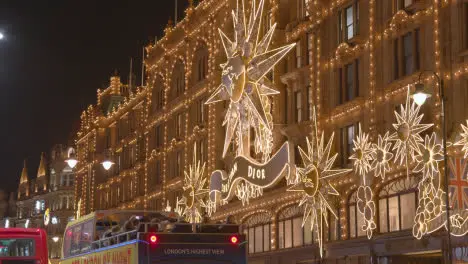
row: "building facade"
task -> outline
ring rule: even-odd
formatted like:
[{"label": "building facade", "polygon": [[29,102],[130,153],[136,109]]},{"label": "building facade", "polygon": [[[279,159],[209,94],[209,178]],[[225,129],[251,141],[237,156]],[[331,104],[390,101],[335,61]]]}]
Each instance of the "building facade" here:
[{"label": "building facade", "polygon": [[[407,89],[417,83],[422,72],[422,82],[434,85],[437,80],[430,72],[435,72],[444,80],[448,141],[459,140],[460,126],[468,117],[468,110],[464,105],[468,99],[468,2],[464,0],[449,1],[445,0],[265,0],[261,33],[265,33],[276,23],[272,44],[276,47],[295,42],[295,47],[267,76],[281,94],[272,97],[273,135],[273,149],[278,149],[286,140],[306,150],[306,139],[312,132],[312,117],[315,109],[319,130],[329,137],[334,136],[333,153],[338,153],[336,167],[353,168],[349,158],[353,153],[353,142],[360,129],[369,133],[371,142],[377,142],[377,136],[393,129],[395,113],[406,100]],[[236,0],[205,0],[186,9],[186,17],[176,25],[168,25],[163,38],[147,48],[146,67],[148,76],[145,87],[130,87],[122,83],[119,76],[112,76],[109,87],[97,91],[97,103],[88,107],[81,116],[82,123],[76,142],[79,163],[76,170],[75,201],[81,215],[100,209],[129,209],[160,210],[176,206],[177,197],[182,197],[183,171],[188,169],[196,145],[197,157],[207,164],[207,172],[231,168],[235,154],[233,149],[222,159],[225,130],[223,121],[228,105],[222,103],[205,105],[206,101],[221,83],[221,65],[227,61],[218,28],[230,36],[234,35],[230,12],[236,8]],[[349,173],[333,181],[340,195],[328,202],[338,211],[338,219],[330,218],[324,232],[326,263],[410,263],[442,263],[446,251],[446,237],[442,231],[419,240],[412,236],[413,221],[418,205],[418,172],[407,177],[405,167],[394,165],[383,180],[375,177],[372,186],[376,208],[374,219],[377,226],[373,238],[369,240],[360,227],[364,222],[357,209],[357,191],[361,179],[354,173]],[[286,182],[282,182],[245,206],[235,199],[212,215],[212,221],[219,221],[232,214],[243,227],[249,240],[249,263],[317,263],[320,258],[313,233],[302,227],[302,210],[298,205],[300,197],[287,192]],[[451,171],[455,180],[450,182],[452,210],[465,211],[468,207],[466,195],[466,169]],[[435,86],[435,96],[420,109],[424,116],[421,122],[435,125],[423,133],[441,132],[441,97]],[[467,164],[460,147],[449,147],[450,164]],[[451,247],[467,247],[466,237],[453,238]],[[109,157],[115,164],[109,171],[104,170],[100,163]],[[294,163],[302,167],[300,156],[296,150]]]},{"label": "building facade", "polygon": [[43,152],[39,165],[36,178],[30,178],[28,172],[25,162],[21,175],[16,206],[17,217],[8,218],[10,227],[37,227],[46,229],[48,237],[48,241],[49,257],[53,262],[58,260],[61,256],[62,240],[65,228],[68,222],[73,219],[75,214],[74,207],[74,184],[75,178],[73,170],[69,167],[65,161],[67,159],[70,148],[64,145],[55,145],[52,149],[47,159]]}]

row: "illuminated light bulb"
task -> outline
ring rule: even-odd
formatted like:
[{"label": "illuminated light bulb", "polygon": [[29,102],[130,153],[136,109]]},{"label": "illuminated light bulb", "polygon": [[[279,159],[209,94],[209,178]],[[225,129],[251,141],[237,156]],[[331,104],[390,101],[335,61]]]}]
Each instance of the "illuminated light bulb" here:
[{"label": "illuminated light bulb", "polygon": [[105,161],[101,163],[103,167],[105,170],[109,170],[112,166],[114,163],[112,161],[108,160]]},{"label": "illuminated light bulb", "polygon": [[72,157],[66,160],[65,161],[72,170],[77,164],[78,162],[79,161]]},{"label": "illuminated light bulb", "polygon": [[59,239],[59,237],[55,236],[51,239],[56,243],[57,243]]},{"label": "illuminated light bulb", "polygon": [[426,101],[427,99],[431,97],[431,94],[425,92],[423,84],[419,83],[415,85],[416,89],[415,93],[412,96],[412,97],[414,101],[418,106],[422,106]]}]

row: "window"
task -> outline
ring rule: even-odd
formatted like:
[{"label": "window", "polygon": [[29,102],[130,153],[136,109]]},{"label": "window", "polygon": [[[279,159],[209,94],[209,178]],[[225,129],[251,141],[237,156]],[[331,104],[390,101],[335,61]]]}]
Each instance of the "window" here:
[{"label": "window", "polygon": [[393,8],[395,14],[398,10],[402,10],[412,5],[416,0],[394,0],[393,3]]},{"label": "window", "polygon": [[180,151],[179,151],[177,152],[176,153],[176,162],[175,167],[176,165],[175,170],[175,177],[177,177],[181,176],[182,172],[181,174],[183,168],[182,167],[182,155]]},{"label": "window", "polygon": [[172,90],[173,90],[172,94],[173,98],[171,99],[174,99],[180,96],[184,93],[185,89],[185,71],[183,63],[179,60],[174,67],[172,83]]},{"label": "window", "polygon": [[295,114],[295,118],[297,123],[302,122],[302,92],[300,91],[296,91],[295,94],[295,110],[296,108]]},{"label": "window", "polygon": [[206,116],[205,109],[205,99],[202,99],[198,101],[197,104],[198,112],[197,110],[198,116],[198,123],[201,124],[205,123]]},{"label": "window", "polygon": [[[270,30],[273,25],[272,18],[272,12],[270,11],[263,13],[262,23],[263,29],[263,35],[264,35]],[[264,9],[267,10],[267,8]]]},{"label": "window", "polygon": [[403,36],[403,49],[404,71],[404,75],[408,75],[412,73],[414,71],[413,62],[414,62],[413,55],[412,38],[412,34],[411,32]]},{"label": "window", "polygon": [[160,160],[156,160],[151,167],[151,169],[149,177],[149,188],[152,190],[154,190],[156,186],[157,185],[161,183],[161,162]]},{"label": "window", "polygon": [[313,38],[312,34],[307,34],[306,38],[307,46],[307,61],[308,65],[312,65],[313,63]]},{"label": "window", "polygon": [[468,1],[467,1],[463,3],[463,10],[464,21],[465,42],[465,46],[464,44],[465,49],[468,49]]},{"label": "window", "polygon": [[205,161],[205,155],[206,151],[205,148],[206,144],[205,143],[205,139],[204,141],[203,139],[199,141],[199,144],[197,156],[198,160],[200,160],[200,161],[202,165]]},{"label": "window", "polygon": [[406,76],[410,75],[415,72],[419,70],[419,30],[414,30],[416,31],[409,32],[401,37],[394,40],[394,78],[397,79]]},{"label": "window", "polygon": [[192,77],[194,83],[197,83],[202,81],[206,79],[208,75],[208,64],[209,54],[206,45],[202,44],[198,50],[195,53],[193,64]]},{"label": "window", "polygon": [[198,81],[202,81],[202,80],[206,79],[208,71],[208,57],[206,54],[202,54],[198,61]]},{"label": "window", "polygon": [[341,239],[341,235],[340,216],[340,210],[336,210],[337,218],[332,214],[330,212],[328,215],[328,224],[329,222],[328,231],[328,241],[334,241],[339,240]]},{"label": "window", "polygon": [[356,135],[359,131],[358,130],[358,124],[354,124],[341,128],[340,134],[341,140],[341,155],[340,155],[342,159],[341,162],[342,166],[347,166],[349,163],[349,157],[351,156],[353,149],[354,146],[353,141]]},{"label": "window", "polygon": [[350,40],[359,33],[359,29],[358,31],[359,25],[359,6],[356,0],[354,4],[347,7],[343,9],[338,12],[338,38],[340,43],[346,41]]},{"label": "window", "polygon": [[413,177],[408,179],[407,178],[395,181],[389,184],[383,188],[379,195],[379,203],[378,201],[379,209],[379,216],[380,232],[383,233],[409,229],[413,228],[415,214],[417,206],[417,185],[418,183],[416,178]]},{"label": "window", "polygon": [[[6,239],[2,238],[0,241],[0,257],[30,257],[35,256],[35,244],[34,239],[16,239],[12,238],[10,239]],[[15,262],[13,259],[11,262]],[[21,262],[18,259],[17,262]]]},{"label": "window", "polygon": [[278,239],[279,239],[278,243],[280,249],[295,247],[297,247],[305,245],[309,245],[313,243],[313,230],[310,229],[310,217],[302,228],[302,216],[298,216],[287,220],[279,221],[278,224],[278,235],[279,233]]},{"label": "window", "polygon": [[155,142],[155,148],[161,148],[163,145],[163,139],[162,130],[160,125],[157,125],[155,128],[154,132]]},{"label": "window", "polygon": [[271,228],[270,219],[269,215],[265,214],[258,214],[249,218],[246,222],[243,227],[243,231],[248,241],[248,251],[250,254],[255,253],[266,252],[271,250]]},{"label": "window", "polygon": [[312,101],[311,103],[312,97],[312,89],[310,85],[306,87],[307,96],[305,100],[306,102],[306,110],[307,120],[312,120]]},{"label": "window", "polygon": [[175,132],[176,138],[180,139],[182,136],[182,114],[180,113],[176,115],[175,126]]},{"label": "window", "polygon": [[302,66],[302,52],[301,41],[298,41],[296,44],[296,68],[301,68]]},{"label": "window", "polygon": [[351,63],[347,64],[343,67],[339,69],[339,90],[340,88],[339,95],[339,104],[343,104],[352,100],[359,96],[359,60],[356,60]]},{"label": "window", "polygon": [[362,227],[365,223],[364,217],[359,211],[357,207],[357,190],[351,197],[349,201],[348,207],[348,211],[349,217],[348,216],[349,225],[348,223],[349,229],[349,238],[354,238],[359,237],[367,235],[366,234]]},{"label": "window", "polygon": [[298,0],[298,20],[302,20],[309,16],[309,12],[308,10],[309,2],[312,0]]}]

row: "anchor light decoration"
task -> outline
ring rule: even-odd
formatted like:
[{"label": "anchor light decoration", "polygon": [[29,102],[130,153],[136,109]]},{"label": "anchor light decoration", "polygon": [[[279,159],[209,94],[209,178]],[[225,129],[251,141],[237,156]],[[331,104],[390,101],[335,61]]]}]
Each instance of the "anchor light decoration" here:
[{"label": "anchor light decoration", "polygon": [[[290,152],[289,142],[285,143],[276,154],[271,155],[273,144],[273,138],[272,134],[273,120],[271,113],[271,102],[269,97],[279,93],[273,88],[273,84],[266,76],[273,68],[296,44],[292,44],[270,50],[270,45],[276,25],[275,23],[261,39],[260,37],[264,5],[264,0],[260,0],[258,6],[255,0],[251,1],[250,13],[247,11],[244,0],[237,0],[237,9],[232,11],[232,16],[234,28],[234,39],[232,40],[219,30],[220,37],[227,57],[227,63],[221,64],[222,70],[222,82],[207,101],[206,105],[222,101],[228,101],[229,105],[223,123],[226,128],[223,157],[227,154],[230,145],[233,144],[236,150],[232,169],[228,172],[218,170],[212,173],[210,181],[210,198],[208,212],[210,214],[216,211],[216,205],[227,203],[235,194],[245,205],[250,199],[263,195],[263,189],[272,186],[284,177],[289,172]],[[259,160],[250,157],[251,140],[253,141],[255,152],[259,156]],[[251,129],[254,133],[254,138],[250,139]]]}]

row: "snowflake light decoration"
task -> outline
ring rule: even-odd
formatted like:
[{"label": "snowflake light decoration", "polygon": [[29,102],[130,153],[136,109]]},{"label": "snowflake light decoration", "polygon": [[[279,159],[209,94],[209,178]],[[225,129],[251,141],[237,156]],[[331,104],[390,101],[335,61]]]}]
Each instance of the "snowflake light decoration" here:
[{"label": "snowflake light decoration", "polygon": [[189,167],[189,171],[184,172],[185,176],[184,181],[183,191],[183,196],[181,199],[177,199],[177,205],[178,211],[181,215],[185,217],[188,222],[193,223],[198,223],[202,221],[202,217],[201,208],[207,206],[204,200],[207,196],[209,192],[209,190],[205,188],[206,180],[204,172],[205,168],[205,163],[201,164],[201,162],[197,161],[196,152],[196,143],[194,145],[193,163]]},{"label": "snowflake light decoration", "polygon": [[319,140],[318,135],[315,110],[314,108],[313,116],[314,132],[311,139],[307,138],[307,152],[299,147],[299,151],[303,162],[304,168],[297,168],[297,172],[299,176],[300,181],[291,186],[288,191],[300,192],[302,196],[298,206],[303,206],[304,211],[302,225],[304,226],[310,217],[310,229],[315,231],[320,250],[320,255],[323,256],[323,244],[322,235],[324,222],[328,226],[327,218],[330,211],[334,218],[338,218],[336,213],[327,200],[327,195],[340,195],[329,181],[332,178],[342,175],[351,171],[350,169],[331,169],[338,155],[336,154],[330,157],[330,153],[333,142],[334,135],[331,136],[327,144],[325,145],[324,133]]},{"label": "snowflake light decoration", "polygon": [[[406,163],[407,169],[409,164],[409,158],[414,156],[419,150],[419,143],[424,142],[420,134],[420,133],[426,130],[432,126],[432,124],[420,124],[424,114],[419,115],[420,106],[413,102],[411,102],[410,91],[409,86],[408,88],[405,106],[402,105],[399,113],[395,110],[395,115],[398,123],[392,125],[396,131],[395,133],[391,135],[390,140],[395,142],[393,149],[397,151],[394,157],[397,163],[399,159],[400,166]],[[407,174],[409,175],[409,170]]]},{"label": "snowflake light decoration", "polygon": [[420,143],[420,147],[418,153],[415,157],[417,164],[412,171],[417,172],[423,172],[424,177],[429,177],[433,179],[435,174],[439,171],[438,166],[438,162],[443,160],[442,146],[436,143],[436,135],[434,131],[430,136],[426,134],[424,145]]},{"label": "snowflake light decoration", "polygon": [[468,158],[468,119],[467,122],[467,126],[466,126],[462,124],[461,125],[463,131],[461,134],[461,139],[455,143],[455,145],[460,146],[462,146],[462,150],[466,153],[464,153],[464,157],[465,159]]},{"label": "snowflake light decoration", "polygon": [[235,35],[233,40],[229,39],[220,29],[219,32],[227,58],[227,62],[221,65],[222,69],[222,83],[207,101],[207,104],[223,101],[230,102],[223,124],[226,128],[226,133],[223,154],[225,156],[231,142],[235,139],[234,143],[237,148],[237,155],[248,155],[250,138],[250,127],[255,130],[254,145],[256,153],[262,153],[262,161],[268,160],[273,147],[272,136],[272,121],[270,95],[278,94],[271,83],[265,76],[296,44],[293,44],[270,50],[270,45],[276,25],[275,23],[261,40],[259,37],[263,14],[264,0],[260,0],[258,7],[255,0],[253,0],[248,21],[247,22],[244,0],[237,0],[237,10],[232,12]]},{"label": "snowflake light decoration", "polygon": [[374,149],[372,149],[372,145],[369,139],[369,135],[362,132],[361,128],[361,124],[359,124],[359,133],[356,139],[353,139],[353,143],[354,145],[353,149],[354,153],[348,158],[354,161],[354,166],[355,172],[359,174],[363,179],[365,185],[365,179],[367,174],[371,168],[372,156]]},{"label": "snowflake light decoration", "polygon": [[391,144],[389,141],[389,133],[387,132],[383,137],[379,134],[377,144],[373,144],[374,151],[371,153],[372,157],[372,162],[371,167],[374,172],[374,177],[381,177],[383,181],[385,178],[386,172],[390,171],[390,164],[389,164],[393,157],[393,153],[391,153]]}]

